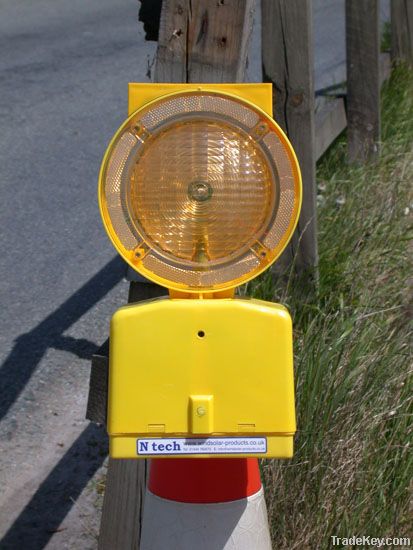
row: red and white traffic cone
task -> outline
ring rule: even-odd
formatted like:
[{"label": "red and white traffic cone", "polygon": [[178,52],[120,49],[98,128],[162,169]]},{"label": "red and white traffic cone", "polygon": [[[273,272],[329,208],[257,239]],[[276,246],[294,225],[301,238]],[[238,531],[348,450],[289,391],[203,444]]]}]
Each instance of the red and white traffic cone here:
[{"label": "red and white traffic cone", "polygon": [[271,545],[266,508],[257,459],[252,458],[218,459],[153,459],[151,463],[148,486],[145,501],[140,550],[271,550]]}]

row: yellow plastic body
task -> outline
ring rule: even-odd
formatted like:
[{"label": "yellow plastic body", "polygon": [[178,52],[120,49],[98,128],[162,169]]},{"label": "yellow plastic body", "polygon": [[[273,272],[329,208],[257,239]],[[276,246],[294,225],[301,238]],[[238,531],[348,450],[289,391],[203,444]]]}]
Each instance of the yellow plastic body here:
[{"label": "yellow plastic body", "polygon": [[293,178],[295,182],[298,200],[288,228],[279,242],[272,250],[273,254],[267,256],[267,260],[262,260],[258,268],[246,276],[226,282],[218,288],[213,286],[201,289],[191,287],[185,284],[171,281],[145,268],[142,263],[137,264],[136,256],[133,251],[126,251],[114,230],[105,204],[104,193],[104,180],[106,168],[112,150],[118,139],[137,111],[149,109],[160,101],[184,93],[197,91],[224,94],[233,99],[240,99],[248,103],[257,111],[261,111],[263,118],[272,116],[272,84],[264,83],[250,84],[176,84],[129,83],[128,109],[129,117],[114,135],[104,155],[99,176],[99,186],[98,195],[99,207],[105,228],[112,243],[123,258],[130,266],[141,274],[160,285],[178,292],[197,295],[204,294],[212,295],[228,291],[257,276],[270,266],[281,254],[286,247],[297,226],[302,200],[302,185],[301,176],[296,155],[284,132],[278,126],[279,138],[281,143],[292,163]]},{"label": "yellow plastic body", "polygon": [[128,88],[128,116],[151,101],[157,100],[166,95],[187,91],[214,91],[227,93],[241,98],[257,106],[272,118],[273,114],[272,83],[248,83],[236,84],[232,83],[218,84],[158,83],[129,83]]},{"label": "yellow plastic body", "polygon": [[[292,339],[292,324],[288,311],[281,305],[249,299],[192,300],[163,298],[122,307],[114,315],[111,322],[108,427],[110,438],[110,456],[114,458],[148,458],[137,454],[138,438],[170,440],[174,438],[238,438],[259,437],[265,439],[266,452],[256,453],[237,451],[236,456],[250,456],[288,458],[292,456],[295,427]],[[187,455],[185,457],[233,457],[232,452],[219,453]],[[172,449],[168,456],[174,456],[174,443],[165,448]]]}]

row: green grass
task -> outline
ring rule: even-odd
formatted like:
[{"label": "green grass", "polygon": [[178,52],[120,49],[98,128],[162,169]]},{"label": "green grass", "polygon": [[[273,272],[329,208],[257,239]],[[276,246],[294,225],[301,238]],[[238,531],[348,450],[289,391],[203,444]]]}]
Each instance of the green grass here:
[{"label": "green grass", "polygon": [[413,165],[413,73],[398,65],[382,92],[382,140],[380,160],[365,167],[346,164],[346,139],[334,145],[318,166],[319,198],[319,288],[317,296],[305,289],[302,283],[292,274],[287,286],[268,273],[249,285],[247,292],[261,298],[280,301],[290,307],[295,327],[296,400],[298,431],[295,442],[295,455],[292,461],[266,461],[262,463],[274,548],[291,550],[304,548],[327,549],[332,547],[330,536],[348,537],[353,535],[390,536],[409,536],[409,484],[413,476],[413,454],[408,446],[412,439],[411,316],[411,228]]}]

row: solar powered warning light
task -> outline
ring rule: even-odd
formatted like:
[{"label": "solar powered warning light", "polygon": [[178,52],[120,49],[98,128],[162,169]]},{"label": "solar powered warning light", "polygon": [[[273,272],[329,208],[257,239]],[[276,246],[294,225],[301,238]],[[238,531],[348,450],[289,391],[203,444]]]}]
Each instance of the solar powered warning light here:
[{"label": "solar powered warning light", "polygon": [[130,116],[117,131],[106,152],[99,177],[99,202],[104,225],[115,248],[129,265],[146,278],[169,289],[169,296],[122,307],[114,315],[111,322],[108,421],[111,458],[292,457],[295,425],[292,342],[292,325],[289,313],[283,305],[235,296],[235,288],[262,273],[279,257],[291,237],[298,221],[302,195],[300,172],[295,153],[282,130],[271,117],[272,89],[268,84],[200,85],[130,84],[129,91]]}]

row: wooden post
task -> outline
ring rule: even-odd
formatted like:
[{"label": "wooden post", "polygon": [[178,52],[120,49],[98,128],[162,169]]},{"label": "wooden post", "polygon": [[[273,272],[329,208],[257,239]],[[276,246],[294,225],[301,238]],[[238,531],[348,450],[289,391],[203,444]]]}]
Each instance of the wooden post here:
[{"label": "wooden post", "polygon": [[274,107],[275,119],[286,132],[296,152],[302,172],[304,192],[303,203],[298,229],[283,256],[282,265],[291,265],[292,261],[301,272],[317,266],[318,260],[315,169],[316,153],[314,111],[313,50],[312,23],[312,0],[262,0],[262,55],[264,80],[274,83]]},{"label": "wooden post", "polygon": [[[129,550],[139,550],[139,545],[143,505],[146,487],[147,471],[147,461],[128,459],[109,460],[98,545],[98,550],[112,550],[116,549]],[[92,359],[92,370],[87,411],[87,418],[95,422],[105,424],[106,422],[108,386],[108,365],[109,343],[108,340]],[[167,290],[157,285],[137,282],[132,282],[130,286],[128,303],[132,303],[161,296],[167,294]]]},{"label": "wooden post", "polygon": [[248,43],[252,29],[253,15],[255,0],[163,0],[155,74],[155,82],[242,82],[244,78],[247,56]]},{"label": "wooden post", "polygon": [[379,152],[380,130],[380,73],[379,56],[380,50],[379,11],[378,0],[346,0],[346,41],[347,63],[347,109],[348,131],[348,154],[350,162],[357,161],[365,162],[367,159],[377,157]]},{"label": "wooden post", "polygon": [[143,505],[146,488],[147,460],[121,459],[115,460],[109,459],[109,463],[106,481],[105,493],[98,544],[98,550],[113,550],[117,549],[128,550],[139,550],[139,545],[141,533],[141,524]]},{"label": "wooden post", "polygon": [[[247,59],[247,47],[252,27],[254,0],[163,0],[159,33],[159,40],[155,73],[155,82],[235,82],[243,80]],[[146,484],[147,462],[140,460],[109,460],[109,464],[98,546],[99,550],[139,550],[141,522]],[[166,291],[158,286],[132,282],[128,302],[134,302],[163,294]],[[107,358],[99,356],[94,358],[91,382],[95,388],[106,388],[107,372]],[[89,398],[88,418],[102,420],[105,416],[106,400],[104,396],[96,396],[91,386]]]},{"label": "wooden post", "polygon": [[412,0],[391,0],[391,49],[392,61],[403,60],[413,67],[413,4]]}]

